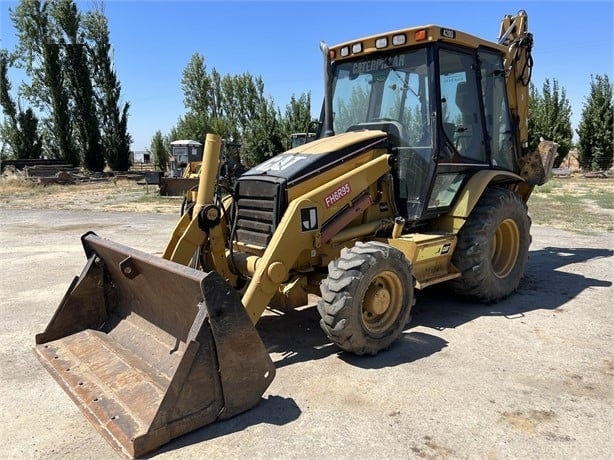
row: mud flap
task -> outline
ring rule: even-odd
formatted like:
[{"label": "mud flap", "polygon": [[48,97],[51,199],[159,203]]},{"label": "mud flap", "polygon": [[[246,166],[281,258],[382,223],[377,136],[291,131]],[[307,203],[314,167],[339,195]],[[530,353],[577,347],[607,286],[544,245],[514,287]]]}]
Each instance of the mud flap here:
[{"label": "mud flap", "polygon": [[139,457],[156,449],[174,438],[220,419],[229,418],[256,405],[275,376],[275,368],[237,293],[215,272],[204,273],[103,239],[89,232],[82,239],[88,260],[82,274],[74,280],[45,331],[36,337],[35,353],[43,365],[69,395],[96,428],[118,452],[131,457]]}]

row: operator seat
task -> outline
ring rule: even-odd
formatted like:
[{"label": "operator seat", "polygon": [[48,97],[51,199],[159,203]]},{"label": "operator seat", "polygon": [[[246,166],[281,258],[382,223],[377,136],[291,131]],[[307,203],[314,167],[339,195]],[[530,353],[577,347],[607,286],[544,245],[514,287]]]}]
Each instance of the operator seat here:
[{"label": "operator seat", "polygon": [[468,82],[459,82],[457,86],[455,101],[461,113],[461,125],[457,126],[454,138],[455,147],[459,153],[463,156],[479,160],[484,160],[483,135],[478,111],[479,109],[479,102],[467,83]]}]

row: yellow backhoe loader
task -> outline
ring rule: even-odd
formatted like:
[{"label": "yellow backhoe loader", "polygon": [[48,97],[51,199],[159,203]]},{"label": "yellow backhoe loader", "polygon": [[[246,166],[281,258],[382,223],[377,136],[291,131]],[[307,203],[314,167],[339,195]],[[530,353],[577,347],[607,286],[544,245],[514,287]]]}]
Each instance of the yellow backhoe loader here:
[{"label": "yellow backhoe loader", "polygon": [[254,407],[274,377],[276,370],[254,326],[268,306],[305,306],[308,294],[317,294],[322,330],[340,349],[357,354],[375,354],[391,345],[407,326],[417,290],[443,282],[461,296],[481,302],[494,302],[516,291],[527,263],[531,227],[526,204],[534,186],[546,182],[556,151],[556,144],[545,141],[536,152],[528,152],[527,112],[532,40],[524,11],[503,18],[498,44],[456,30],[432,25],[377,34],[330,47],[321,43],[325,72],[325,96],[316,139],[274,157],[240,175],[229,194],[218,188],[221,138],[207,135],[196,201],[182,214],[161,259],[88,233],[82,237],[88,264],[73,282],[45,331],[36,336],[36,352],[41,362],[118,452],[140,457],[179,435]]}]

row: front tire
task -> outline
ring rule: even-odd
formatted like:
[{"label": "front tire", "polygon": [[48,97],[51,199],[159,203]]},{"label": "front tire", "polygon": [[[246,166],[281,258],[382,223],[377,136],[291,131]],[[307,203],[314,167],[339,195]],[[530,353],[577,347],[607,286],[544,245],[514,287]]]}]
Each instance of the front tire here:
[{"label": "front tire", "polygon": [[458,234],[458,244],[451,261],[462,273],[461,277],[450,282],[450,284],[457,294],[465,298],[486,303],[494,302],[508,296],[516,290],[524,273],[528,257],[528,252],[531,240],[530,231],[531,221],[527,213],[527,207],[518,194],[500,187],[487,188]]},{"label": "front tire", "polygon": [[329,264],[329,274],[321,286],[322,297],[317,306],[321,317],[320,325],[331,341],[342,349],[359,355],[368,354],[374,355],[380,351],[387,348],[398,338],[409,321],[411,309],[414,303],[413,282],[410,263],[401,251],[386,244],[378,242],[357,243],[354,247],[342,250],[339,258]]}]

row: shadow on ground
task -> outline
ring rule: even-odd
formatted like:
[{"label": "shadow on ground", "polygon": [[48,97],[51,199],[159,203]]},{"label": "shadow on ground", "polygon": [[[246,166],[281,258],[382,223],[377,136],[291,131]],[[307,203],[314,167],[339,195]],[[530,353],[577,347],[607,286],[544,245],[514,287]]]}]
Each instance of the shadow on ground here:
[{"label": "shadow on ground", "polygon": [[281,355],[274,363],[279,368],[301,362],[322,359],[334,354],[354,365],[371,368],[381,368],[409,362],[427,357],[446,346],[446,342],[436,336],[411,330],[417,326],[421,326],[439,331],[450,328],[455,328],[482,316],[500,316],[514,318],[539,309],[552,310],[559,309],[570,299],[590,288],[611,286],[611,281],[586,277],[579,273],[559,270],[573,264],[583,263],[593,260],[612,257],[614,250],[598,248],[572,248],[548,247],[531,252],[524,278],[515,294],[497,303],[485,305],[456,298],[446,284],[433,286],[422,291],[416,291],[417,302],[412,312],[412,320],[402,337],[386,352],[373,357],[361,357],[342,352],[329,342],[319,326],[319,315],[314,305],[276,315],[268,315],[261,318],[257,327],[269,353]]},{"label": "shadow on ground", "polygon": [[[280,368],[302,362],[320,360],[335,354],[350,365],[368,369],[376,369],[395,366],[426,358],[446,348],[448,342],[435,335],[413,330],[417,325],[438,331],[459,326],[482,316],[497,316],[516,318],[528,312],[541,309],[554,310],[561,308],[568,300],[593,287],[607,287],[612,285],[611,281],[585,277],[580,273],[558,270],[567,266],[613,256],[613,251],[608,249],[550,247],[531,252],[525,275],[517,292],[513,295],[495,304],[483,305],[456,299],[445,285],[435,286],[417,293],[417,301],[413,311],[412,321],[402,336],[387,351],[374,356],[358,356],[343,352],[329,342],[319,326],[319,316],[315,304],[283,313],[263,316],[258,323],[257,328],[270,354],[281,357],[274,360],[276,367]],[[178,438],[162,448],[158,452],[168,452],[189,445],[206,441],[233,433],[261,423],[284,425],[299,418],[301,411],[293,399],[270,395],[254,408],[227,421],[218,422]]]},{"label": "shadow on ground", "polygon": [[535,310],[558,310],[567,302],[587,289],[597,287],[608,287],[612,285],[611,281],[586,277],[579,273],[559,270],[573,264],[583,263],[593,260],[612,257],[614,251],[609,249],[549,247],[535,251],[531,251],[525,274],[516,293],[496,303],[486,305],[455,299],[446,286],[433,286],[418,294],[418,300],[414,309],[413,325],[419,325],[438,330],[453,328],[482,316],[501,316],[509,318],[515,318]]},{"label": "shadow on ground", "polygon": [[301,413],[300,409],[292,398],[286,398],[279,396],[270,395],[267,399],[262,398],[259,404],[253,408],[228,420],[216,422],[175,439],[163,446],[146,458],[151,458],[163,452],[170,452],[190,445],[208,441],[217,438],[233,433],[242,431],[249,427],[263,423],[281,426],[298,419]]}]

